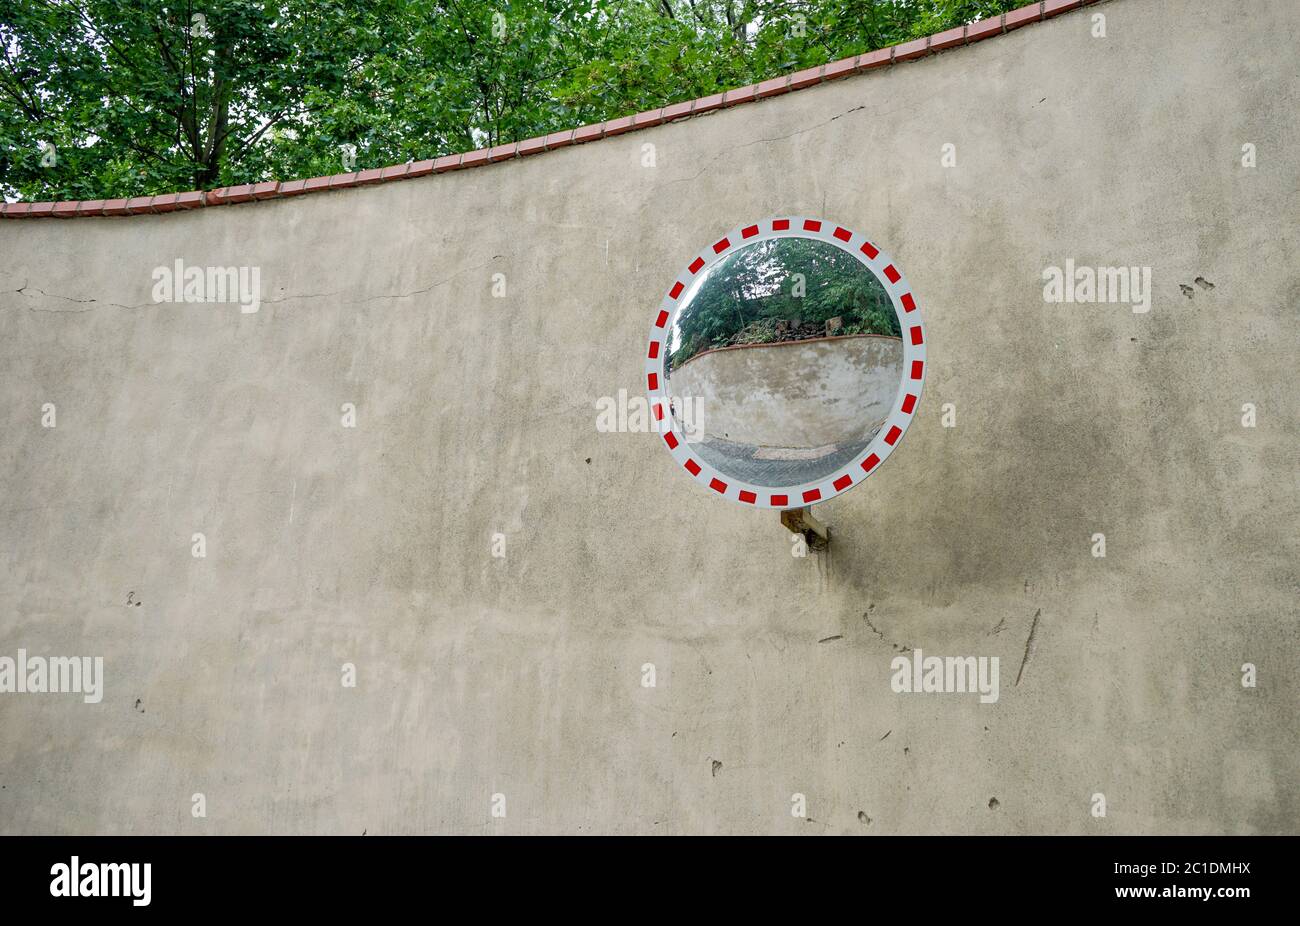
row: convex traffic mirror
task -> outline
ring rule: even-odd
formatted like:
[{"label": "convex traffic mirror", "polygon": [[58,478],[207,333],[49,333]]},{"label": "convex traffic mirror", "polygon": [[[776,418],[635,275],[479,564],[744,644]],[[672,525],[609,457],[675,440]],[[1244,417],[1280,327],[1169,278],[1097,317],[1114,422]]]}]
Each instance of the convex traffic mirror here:
[{"label": "convex traffic mirror", "polygon": [[801,507],[833,497],[868,478],[896,447],[915,413],[925,375],[925,338],[917,302],[901,269],[878,245],[855,231],[818,219],[790,217],[742,225],[694,255],[666,291],[652,325],[645,367],[651,406],[665,444],[681,470],[712,491],[744,505],[782,509]]}]

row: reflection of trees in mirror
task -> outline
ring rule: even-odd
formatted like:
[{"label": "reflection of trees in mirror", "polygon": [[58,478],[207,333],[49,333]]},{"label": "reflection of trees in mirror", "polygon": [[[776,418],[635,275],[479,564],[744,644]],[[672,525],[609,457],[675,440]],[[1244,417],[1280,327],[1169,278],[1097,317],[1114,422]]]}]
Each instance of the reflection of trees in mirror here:
[{"label": "reflection of trees in mirror", "polygon": [[677,319],[673,350],[665,366],[679,366],[705,350],[740,344],[756,344],[803,340],[831,335],[869,334],[902,337],[890,298],[875,275],[850,254],[833,245],[814,239],[787,237],[759,242],[742,248],[713,266]]}]

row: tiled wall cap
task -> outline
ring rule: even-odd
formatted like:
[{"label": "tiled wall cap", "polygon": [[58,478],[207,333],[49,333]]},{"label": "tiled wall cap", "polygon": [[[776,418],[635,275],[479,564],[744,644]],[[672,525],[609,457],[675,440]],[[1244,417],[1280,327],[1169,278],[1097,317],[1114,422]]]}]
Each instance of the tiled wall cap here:
[{"label": "tiled wall cap", "polygon": [[540,153],[545,150],[545,137],[535,137],[520,142],[518,146],[518,155],[522,157]]},{"label": "tiled wall cap", "polygon": [[696,100],[693,112],[696,115],[713,111],[722,108],[723,104],[723,94],[720,93],[707,96]]},{"label": "tiled wall cap", "polygon": [[[856,56],[858,57],[828,63],[823,70],[823,81],[829,81],[846,77],[856,72],[860,61],[867,56]],[[885,54],[884,63],[888,63],[888,50],[884,50]],[[878,54],[877,51],[871,54]]]},{"label": "tiled wall cap", "polygon": [[545,136],[544,142],[546,150],[553,150],[571,145],[573,141],[574,130],[566,130],[564,131],[551,133]]},{"label": "tiled wall cap", "polygon": [[633,117],[622,117],[617,119],[607,121],[604,125],[604,136],[609,137],[625,133],[633,128]]},{"label": "tiled wall cap", "polygon": [[859,71],[864,71],[894,63],[897,46],[872,51],[860,56],[857,61]]},{"label": "tiled wall cap", "polygon": [[967,43],[978,41],[995,35],[999,35],[1003,33],[1002,15],[999,15],[967,25]]},{"label": "tiled wall cap", "polygon": [[728,107],[740,103],[752,101],[756,95],[756,86],[752,85],[745,87],[729,90],[724,93],[724,101],[723,105]]},{"label": "tiled wall cap", "polygon": [[161,213],[174,211],[179,208],[176,202],[180,194],[173,193],[152,196],[150,201],[151,211],[155,213]]},{"label": "tiled wall cap", "polygon": [[686,101],[670,105],[664,108],[662,112],[662,120],[666,122],[681,118],[688,117],[692,112],[695,102],[696,101]]},{"label": "tiled wall cap", "polygon": [[824,65],[796,72],[790,76],[790,81],[789,86],[791,90],[801,89],[821,83],[823,78]]},{"label": "tiled wall cap", "polygon": [[931,36],[930,47],[932,53],[965,44],[966,27],[962,26]]},{"label": "tiled wall cap", "polygon": [[1006,13],[1004,17],[1004,25],[1007,31],[1012,30],[1042,19],[1042,3],[1035,3]]},{"label": "tiled wall cap", "polygon": [[930,37],[914,40],[895,47],[894,62],[910,60],[924,56],[930,53]]}]

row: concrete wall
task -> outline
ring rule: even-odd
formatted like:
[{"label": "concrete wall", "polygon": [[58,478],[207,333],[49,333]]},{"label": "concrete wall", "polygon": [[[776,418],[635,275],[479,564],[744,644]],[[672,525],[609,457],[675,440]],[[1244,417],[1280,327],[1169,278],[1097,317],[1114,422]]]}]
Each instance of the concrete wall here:
[{"label": "concrete wall", "polygon": [[[1276,833],[1297,831],[1297,406],[1297,4],[1116,0],[942,55],[702,118],[473,171],[358,190],[164,216],[0,223],[0,652],[104,655],[107,688],[97,706],[70,695],[0,694],[0,831],[7,833],[772,832]],[[816,213],[872,235],[905,267],[927,322],[930,370],[917,421],[880,473],[818,511],[834,532],[829,554],[796,559],[775,514],[724,503],[677,473],[656,434],[597,432],[595,399],[639,388],[646,333],[662,291],[688,256],[743,219]],[[1001,699],[892,693],[890,658],[914,650],[1000,657]],[[263,306],[153,304],[151,271],[180,257],[188,264],[260,266]],[[1065,262],[1153,268],[1152,308],[1043,303],[1042,269]],[[809,820],[791,817],[791,794],[806,794]],[[1244,662],[1258,666],[1258,688],[1241,687]],[[489,817],[492,794],[506,795],[507,817]],[[341,427],[341,404],[355,403],[357,427]],[[56,404],[57,427],[41,427],[42,404]],[[193,533],[206,534],[207,558],[191,556]],[[191,817],[192,794],[205,794],[207,818]],[[940,167],[943,144],[956,145],[957,167]],[[1107,817],[1090,815],[1092,794],[1105,793]],[[339,684],[344,662],[357,667],[356,688]],[[1106,38],[1089,35],[1095,12],[1106,15]],[[655,144],[657,168],[641,167],[643,144]],[[1257,407],[1257,427],[1242,428],[1243,403]],[[656,665],[657,687],[641,687],[643,664]],[[1257,167],[1240,164],[1245,143],[1257,145]]]},{"label": "concrete wall", "polygon": [[839,338],[745,346],[712,351],[694,357],[670,373],[670,392],[697,401],[696,412],[706,434],[761,447],[815,447],[866,440],[890,412],[902,378],[902,344],[900,339],[869,336],[848,336]]}]

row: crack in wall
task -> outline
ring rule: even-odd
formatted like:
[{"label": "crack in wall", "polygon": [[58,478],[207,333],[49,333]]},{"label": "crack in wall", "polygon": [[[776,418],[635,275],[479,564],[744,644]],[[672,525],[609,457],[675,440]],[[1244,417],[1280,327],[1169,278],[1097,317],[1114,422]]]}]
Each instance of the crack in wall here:
[{"label": "crack in wall", "polygon": [[1026,642],[1024,652],[1015,683],[1016,687],[1019,685],[1028,661],[1030,657],[1041,613],[1041,608],[1036,611],[1033,619]]},{"label": "crack in wall", "polygon": [[871,610],[874,610],[874,605],[871,605],[868,610],[863,612],[862,618],[871,632],[877,636],[881,641],[891,646],[895,651],[906,652],[912,652],[912,647],[907,643],[900,644],[894,642],[885,636],[872,622],[869,615]]},{"label": "crack in wall", "polygon": [[[233,305],[235,302],[210,302],[204,301],[192,303],[163,301],[127,305],[90,298],[81,299],[43,291],[25,283],[22,287],[8,292],[32,298],[38,298],[29,289],[47,298],[60,300],[88,306],[81,309],[59,309],[36,306],[26,306],[27,311],[51,314],[83,314],[99,307],[112,307],[124,309],[141,309],[155,306],[208,304],[215,305]],[[497,254],[485,262],[458,271],[450,276],[418,289],[398,294],[382,294],[357,300],[343,301],[338,304],[345,306],[362,305],[379,301],[410,298],[430,292],[467,273],[483,269],[506,255]],[[345,291],[340,290],[332,292],[306,294],[259,300],[259,305],[282,304],[300,300],[332,298]]]}]

